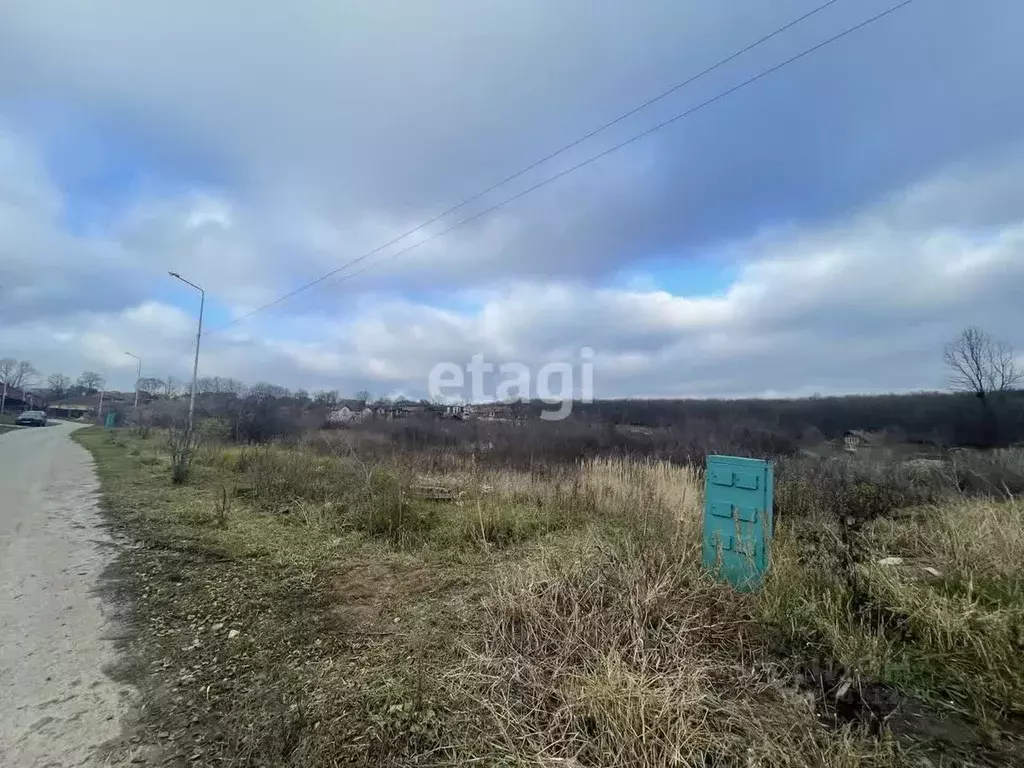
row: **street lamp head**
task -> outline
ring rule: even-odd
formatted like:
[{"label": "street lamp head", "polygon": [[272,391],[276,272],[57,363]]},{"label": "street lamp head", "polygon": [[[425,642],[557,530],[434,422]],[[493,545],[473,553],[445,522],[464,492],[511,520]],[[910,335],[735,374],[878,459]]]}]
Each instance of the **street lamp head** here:
[{"label": "street lamp head", "polygon": [[173,271],[168,271],[169,275],[194,288],[199,291],[205,295],[205,293],[202,288],[202,287],[181,276],[180,273]]}]

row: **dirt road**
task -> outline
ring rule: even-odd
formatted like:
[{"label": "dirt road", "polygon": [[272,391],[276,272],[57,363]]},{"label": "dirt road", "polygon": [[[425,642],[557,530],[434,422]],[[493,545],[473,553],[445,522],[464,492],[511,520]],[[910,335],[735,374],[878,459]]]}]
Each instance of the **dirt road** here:
[{"label": "dirt road", "polygon": [[98,484],[88,452],[68,438],[75,426],[62,423],[43,428],[27,428],[0,435],[0,766],[88,766],[105,764],[95,750],[120,732],[120,718],[129,705],[130,690],[108,679],[103,668],[114,660],[113,643],[108,639],[113,629],[104,612],[110,610],[95,593],[101,573],[113,556],[109,535],[99,528],[96,497]]}]

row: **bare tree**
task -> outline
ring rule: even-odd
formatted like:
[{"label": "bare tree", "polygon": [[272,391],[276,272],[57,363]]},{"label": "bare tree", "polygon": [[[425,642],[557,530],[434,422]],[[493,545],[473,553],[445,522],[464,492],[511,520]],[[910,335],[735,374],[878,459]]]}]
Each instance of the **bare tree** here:
[{"label": "bare tree", "polygon": [[[245,388],[243,384],[235,379],[215,376],[197,378],[196,385],[197,394],[228,394],[241,395],[245,393]],[[179,387],[183,390],[185,389],[184,385],[179,382]]]},{"label": "bare tree", "polygon": [[0,362],[0,413],[4,413],[9,388],[22,389],[38,382],[40,374],[28,361],[18,361],[13,358],[2,358]]},{"label": "bare tree", "polygon": [[1012,349],[1009,345],[994,340],[981,328],[973,326],[964,330],[958,338],[946,345],[944,359],[951,372],[950,384],[954,390],[974,394],[982,405],[980,437],[983,445],[992,446],[1000,444],[1002,427],[997,407],[1002,395],[1020,384],[1023,373],[1016,368]]},{"label": "bare tree", "polygon": [[58,398],[62,398],[66,396],[72,383],[70,377],[59,373],[54,373],[47,376],[47,384],[53,395]]},{"label": "bare tree", "polygon": [[162,390],[163,384],[163,380],[153,377],[144,377],[138,380],[137,386],[140,392],[144,392],[150,395],[156,395]]},{"label": "bare tree", "polygon": [[162,380],[159,390],[164,396],[170,398],[180,393],[181,389],[181,385],[179,381],[169,374],[164,381]]},{"label": "bare tree", "polygon": [[0,415],[4,412],[10,376],[17,364],[17,360],[13,358],[2,358],[0,361]]},{"label": "bare tree", "polygon": [[964,330],[959,337],[946,345],[944,356],[946,364],[951,370],[950,386],[956,391],[972,393],[987,405],[991,395],[1009,391],[1020,385],[1024,372],[1016,369],[1013,350],[1009,345],[992,339],[987,332],[975,325]]},{"label": "bare tree", "polygon": [[231,378],[225,378],[220,380],[219,391],[223,393],[233,394],[237,396],[243,396],[247,390],[246,386],[241,381]]},{"label": "bare tree", "polygon": [[77,384],[81,387],[88,393],[98,392],[104,386],[105,380],[100,374],[92,371],[85,371],[78,377]]},{"label": "bare tree", "polygon": [[29,362],[24,360],[19,362],[15,370],[14,379],[14,386],[23,389],[38,384],[41,379],[41,373]]},{"label": "bare tree", "polygon": [[314,405],[331,407],[335,406],[340,398],[339,392],[336,390],[321,390],[314,393],[313,398]]},{"label": "bare tree", "polygon": [[263,400],[289,397],[291,394],[287,388],[265,382],[258,382],[249,389],[249,396],[261,401]]},{"label": "bare tree", "polygon": [[41,375],[28,360],[19,361],[13,358],[2,358],[0,362],[0,383],[6,384],[10,388],[21,389],[38,383]]}]

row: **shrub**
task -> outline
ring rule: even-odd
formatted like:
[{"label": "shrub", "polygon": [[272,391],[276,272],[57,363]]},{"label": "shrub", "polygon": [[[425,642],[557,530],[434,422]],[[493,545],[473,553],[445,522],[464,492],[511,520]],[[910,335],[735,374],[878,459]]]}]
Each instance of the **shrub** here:
[{"label": "shrub", "polygon": [[1024,448],[1006,448],[987,452],[973,451],[956,452],[951,456],[950,463],[957,491],[969,495],[991,495],[1003,497],[1012,497],[1024,494]]},{"label": "shrub", "polygon": [[460,517],[463,538],[472,541],[484,549],[503,549],[526,541],[565,525],[568,521],[548,510],[529,505],[490,501],[478,501],[474,506],[470,506]]},{"label": "shrub", "polygon": [[231,429],[230,424],[226,418],[204,418],[199,423],[197,428],[203,442],[225,442],[231,438]]},{"label": "shrub", "polygon": [[287,513],[299,510],[303,519],[334,527],[348,527],[400,543],[407,543],[431,528],[434,519],[427,508],[410,494],[408,480],[396,470],[381,466],[368,468],[355,458],[320,455],[310,450],[265,446],[232,452],[236,468],[242,467],[251,484],[249,494],[257,506],[268,512]]},{"label": "shrub", "polygon": [[820,514],[840,521],[856,523],[887,515],[898,509],[931,502],[943,496],[945,491],[927,478],[898,465],[859,464],[852,460],[800,457],[779,460],[776,464],[775,512],[781,518],[791,517],[805,518]]},{"label": "shrub", "polygon": [[433,521],[430,512],[412,500],[407,483],[397,472],[379,468],[373,470],[352,505],[352,521],[355,528],[375,536],[382,536],[402,545],[409,542],[430,528]]},{"label": "shrub", "polygon": [[252,495],[257,504],[268,510],[277,510],[298,500],[317,502],[343,502],[357,492],[366,481],[358,464],[343,459],[322,457],[309,452],[272,446],[264,446],[236,452],[236,466],[246,473],[253,485]]},{"label": "shrub", "polygon": [[132,429],[132,433],[140,439],[145,440],[149,438],[151,431],[151,424],[147,416],[143,413],[138,415],[134,422]]},{"label": "shrub", "polygon": [[188,478],[196,451],[199,445],[199,435],[197,431],[189,429],[188,425],[179,423],[168,431],[167,443],[171,459],[171,475],[172,483],[177,484],[184,483]]}]

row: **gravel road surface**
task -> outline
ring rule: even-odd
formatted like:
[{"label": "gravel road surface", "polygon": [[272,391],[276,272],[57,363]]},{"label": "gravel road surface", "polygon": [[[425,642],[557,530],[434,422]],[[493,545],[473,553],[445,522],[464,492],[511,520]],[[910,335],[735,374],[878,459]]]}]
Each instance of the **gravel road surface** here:
[{"label": "gravel road surface", "polygon": [[88,452],[68,438],[75,425],[60,423],[43,428],[26,428],[0,435],[0,766],[24,768],[39,766],[90,766],[107,764],[97,748],[120,733],[120,720],[131,704],[130,690],[108,678],[103,669],[114,660],[110,609],[95,592],[102,572],[114,555],[109,536],[100,528],[97,507],[98,482]]}]

